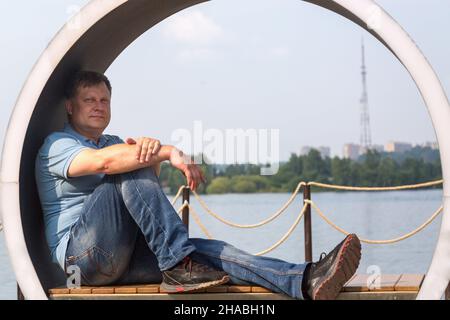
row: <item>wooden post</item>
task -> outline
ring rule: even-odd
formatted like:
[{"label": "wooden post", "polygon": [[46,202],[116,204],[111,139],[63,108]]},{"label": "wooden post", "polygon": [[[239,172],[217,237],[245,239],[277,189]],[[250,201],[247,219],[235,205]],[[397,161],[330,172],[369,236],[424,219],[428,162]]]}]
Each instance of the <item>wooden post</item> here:
[{"label": "wooden post", "polygon": [[[312,233],[311,212],[311,207],[309,204],[305,211],[304,218],[304,227],[305,249],[305,262],[312,262]],[[303,190],[303,194],[304,200],[311,200],[311,190],[309,185],[306,185]]]},{"label": "wooden post", "polygon": [[[189,207],[185,207],[182,211],[182,220],[184,224],[185,224],[188,231],[189,231]],[[188,204],[190,200],[190,191],[189,187],[185,187],[183,190],[182,201],[183,204],[187,201]]]},{"label": "wooden post", "polygon": [[18,284],[17,285],[17,300],[25,300],[25,299]]}]

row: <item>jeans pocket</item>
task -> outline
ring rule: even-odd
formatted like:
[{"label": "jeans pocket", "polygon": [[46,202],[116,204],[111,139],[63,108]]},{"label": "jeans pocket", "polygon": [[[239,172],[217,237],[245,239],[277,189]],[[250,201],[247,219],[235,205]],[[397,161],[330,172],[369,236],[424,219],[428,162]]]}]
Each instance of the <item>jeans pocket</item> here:
[{"label": "jeans pocket", "polygon": [[81,272],[82,284],[91,285],[105,285],[109,284],[115,280],[116,270],[114,263],[113,256],[110,252],[108,252],[97,246],[93,246],[76,256],[71,256],[66,259],[66,266],[75,265],[79,267]]}]

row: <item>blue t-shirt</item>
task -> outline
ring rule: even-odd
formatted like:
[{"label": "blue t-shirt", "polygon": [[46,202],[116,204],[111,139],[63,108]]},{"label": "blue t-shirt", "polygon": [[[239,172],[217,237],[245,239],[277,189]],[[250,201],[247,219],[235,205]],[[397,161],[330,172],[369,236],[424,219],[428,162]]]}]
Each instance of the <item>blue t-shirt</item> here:
[{"label": "blue t-shirt", "polygon": [[116,144],[124,143],[119,137],[110,135],[102,135],[98,144],[76,132],[69,124],[65,124],[63,131],[50,134],[45,140],[38,153],[35,164],[35,176],[44,217],[46,239],[49,246],[53,261],[58,263],[64,270],[66,249],[68,244],[70,227],[79,219],[84,202],[87,198],[102,181],[104,174],[99,174],[72,178],[68,178],[68,170],[72,160],[82,151],[89,148],[98,149]]}]

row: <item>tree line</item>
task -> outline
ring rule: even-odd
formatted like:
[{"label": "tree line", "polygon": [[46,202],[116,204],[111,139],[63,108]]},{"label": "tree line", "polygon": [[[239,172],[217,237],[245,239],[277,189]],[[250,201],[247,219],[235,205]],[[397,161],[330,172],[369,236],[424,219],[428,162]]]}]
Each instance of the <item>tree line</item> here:
[{"label": "tree line", "polygon": [[[442,179],[439,151],[421,147],[415,147],[410,151],[402,154],[378,152],[371,150],[357,160],[352,160],[338,157],[328,158],[322,158],[318,150],[313,149],[306,155],[300,155],[292,154],[287,162],[281,163],[277,174],[268,176],[260,175],[261,165],[239,164],[224,166],[200,164],[205,175],[207,182],[200,187],[197,192],[211,194],[269,192],[292,192],[300,181],[311,181],[350,186],[392,186],[417,183],[439,179]],[[167,188],[170,193],[176,193],[180,186],[186,182],[181,172],[163,162],[160,179],[162,186]]]}]

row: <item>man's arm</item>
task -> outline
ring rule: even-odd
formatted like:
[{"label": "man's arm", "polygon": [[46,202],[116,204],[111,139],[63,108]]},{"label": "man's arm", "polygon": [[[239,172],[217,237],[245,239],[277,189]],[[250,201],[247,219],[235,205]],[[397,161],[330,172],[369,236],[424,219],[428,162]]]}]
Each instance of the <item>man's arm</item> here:
[{"label": "man's arm", "polygon": [[159,177],[161,172],[161,163],[157,163],[152,166],[152,167],[154,170],[157,177]]},{"label": "man's arm", "polygon": [[69,177],[78,177],[88,175],[104,173],[105,174],[116,174],[128,172],[147,167],[152,167],[153,165],[156,172],[157,170],[157,166],[161,161],[170,160],[170,155],[174,147],[170,146],[162,146],[158,152],[150,157],[148,161],[141,163],[136,157],[136,145],[122,144],[118,144],[100,149],[87,149],[79,153],[72,161],[67,172]]}]

